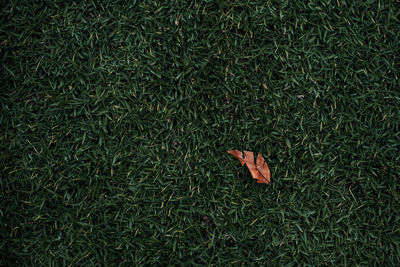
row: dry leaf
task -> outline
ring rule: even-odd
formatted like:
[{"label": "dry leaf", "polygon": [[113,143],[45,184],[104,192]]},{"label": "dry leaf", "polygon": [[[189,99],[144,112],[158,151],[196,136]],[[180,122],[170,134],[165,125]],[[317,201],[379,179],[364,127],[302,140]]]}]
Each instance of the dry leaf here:
[{"label": "dry leaf", "polygon": [[180,21],[181,15],[179,15],[175,20],[175,25],[178,26]]},{"label": "dry leaf", "polygon": [[244,161],[243,153],[241,151],[235,150],[228,150],[227,152],[231,154],[237,158],[241,163],[243,166],[245,163],[245,159]]},{"label": "dry leaf", "polygon": [[236,157],[240,161],[242,165],[246,164],[253,178],[257,180],[257,183],[262,183],[269,184],[270,182],[270,171],[268,166],[265,160],[259,152],[257,156],[257,161],[255,165],[254,158],[254,153],[249,151],[244,151],[244,153],[240,151],[236,150],[228,150],[227,152],[232,155]]}]

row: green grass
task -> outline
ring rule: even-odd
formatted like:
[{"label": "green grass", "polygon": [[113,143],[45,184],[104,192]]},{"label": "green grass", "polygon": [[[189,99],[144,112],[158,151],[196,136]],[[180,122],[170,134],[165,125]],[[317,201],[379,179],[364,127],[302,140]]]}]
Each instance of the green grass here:
[{"label": "green grass", "polygon": [[[374,265],[387,266],[400,264],[400,1],[394,1],[197,1],[63,1],[12,1],[3,1],[0,17],[0,106],[0,186],[0,265],[42,266],[139,265],[299,265]],[[225,152],[229,149],[249,150],[262,153],[270,166],[272,177],[271,185],[257,184],[235,158]]]}]

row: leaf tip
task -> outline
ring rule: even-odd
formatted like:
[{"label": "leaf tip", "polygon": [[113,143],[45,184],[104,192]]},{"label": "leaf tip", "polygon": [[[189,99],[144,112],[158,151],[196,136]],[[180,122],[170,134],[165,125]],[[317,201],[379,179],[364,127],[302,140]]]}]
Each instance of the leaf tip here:
[{"label": "leaf tip", "polygon": [[244,165],[245,163],[244,159],[243,154],[241,151],[237,150],[229,150],[226,152],[232,155],[238,159],[241,163],[241,165]]}]

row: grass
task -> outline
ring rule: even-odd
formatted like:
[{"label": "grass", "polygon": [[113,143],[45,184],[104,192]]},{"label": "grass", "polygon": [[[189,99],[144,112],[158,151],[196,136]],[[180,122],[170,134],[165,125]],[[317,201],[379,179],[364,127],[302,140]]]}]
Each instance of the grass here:
[{"label": "grass", "polygon": [[[400,264],[400,184],[400,3],[396,1],[191,1],[22,1],[12,0],[3,3],[0,18],[1,104],[0,127],[1,206],[0,211],[0,264],[9,266],[116,265],[376,265],[387,266]],[[257,184],[235,158],[225,152],[229,149],[249,150],[263,153],[271,169],[272,181],[270,185]]]}]

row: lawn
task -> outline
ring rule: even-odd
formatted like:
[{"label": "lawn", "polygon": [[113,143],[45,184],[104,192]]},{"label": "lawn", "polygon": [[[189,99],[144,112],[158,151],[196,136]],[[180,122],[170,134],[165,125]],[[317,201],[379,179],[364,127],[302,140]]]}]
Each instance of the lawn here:
[{"label": "lawn", "polygon": [[[367,1],[238,1],[234,0],[220,1],[27,1],[2,1],[0,16],[0,171],[0,266],[43,266],[226,265],[373,265],[388,266],[400,264],[400,1]],[[248,150],[262,153],[271,170],[271,184],[257,184],[245,167],[225,151],[231,149]]]}]

